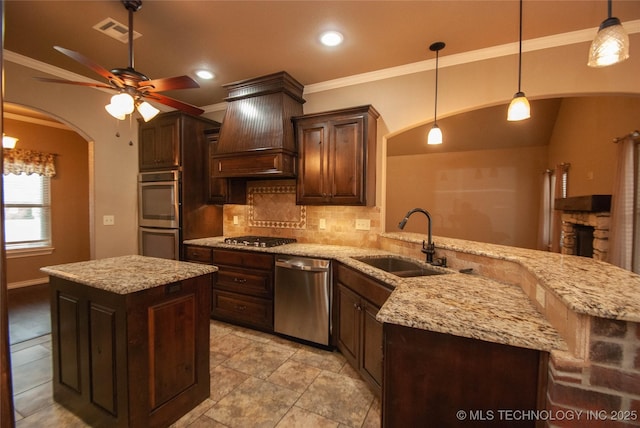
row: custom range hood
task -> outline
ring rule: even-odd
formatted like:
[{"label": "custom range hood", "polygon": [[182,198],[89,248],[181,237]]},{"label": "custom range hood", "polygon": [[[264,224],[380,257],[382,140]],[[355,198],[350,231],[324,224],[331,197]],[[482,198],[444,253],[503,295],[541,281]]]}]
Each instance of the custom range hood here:
[{"label": "custom range hood", "polygon": [[303,86],[285,71],[225,85],[229,93],[225,101],[229,102],[221,128],[217,147],[211,157],[211,172],[214,177],[275,178],[296,176],[296,165],[297,151],[291,117],[303,114]]}]

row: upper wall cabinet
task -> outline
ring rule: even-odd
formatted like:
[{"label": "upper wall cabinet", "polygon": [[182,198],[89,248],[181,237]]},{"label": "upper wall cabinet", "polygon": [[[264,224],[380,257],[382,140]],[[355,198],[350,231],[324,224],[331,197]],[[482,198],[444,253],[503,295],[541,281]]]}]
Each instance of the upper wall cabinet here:
[{"label": "upper wall cabinet", "polygon": [[148,170],[169,169],[178,168],[180,165],[180,115],[171,114],[173,115],[159,116],[150,122],[144,123],[141,121],[139,129],[139,167],[140,171]]},{"label": "upper wall cabinet", "polygon": [[298,150],[297,205],[375,205],[376,157],[376,135],[378,112],[370,105],[301,116],[293,118]]}]

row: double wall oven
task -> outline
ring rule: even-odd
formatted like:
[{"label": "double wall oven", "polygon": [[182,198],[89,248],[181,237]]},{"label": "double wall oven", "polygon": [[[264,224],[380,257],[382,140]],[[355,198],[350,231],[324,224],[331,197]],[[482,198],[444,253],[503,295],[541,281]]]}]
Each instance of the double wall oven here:
[{"label": "double wall oven", "polygon": [[180,208],[180,172],[176,170],[139,173],[138,181],[139,243],[139,253],[146,256],[179,260],[180,254],[181,229]]}]

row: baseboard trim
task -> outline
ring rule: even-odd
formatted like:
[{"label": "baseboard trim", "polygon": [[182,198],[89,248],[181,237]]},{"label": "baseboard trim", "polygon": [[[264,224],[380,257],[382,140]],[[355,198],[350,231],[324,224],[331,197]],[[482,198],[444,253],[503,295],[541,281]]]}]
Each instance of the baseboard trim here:
[{"label": "baseboard trim", "polygon": [[13,289],[31,286],[36,285],[44,284],[48,283],[49,279],[48,277],[40,277],[42,278],[38,278],[29,280],[13,282],[7,284],[7,289]]}]

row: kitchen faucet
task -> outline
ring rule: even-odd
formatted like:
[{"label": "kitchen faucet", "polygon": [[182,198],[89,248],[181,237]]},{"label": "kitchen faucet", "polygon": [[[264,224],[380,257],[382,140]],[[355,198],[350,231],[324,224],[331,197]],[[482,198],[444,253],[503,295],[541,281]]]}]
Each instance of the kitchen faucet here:
[{"label": "kitchen faucet", "polygon": [[426,262],[432,264],[433,264],[433,257],[435,253],[435,246],[432,240],[432,225],[431,216],[427,210],[420,208],[415,208],[410,210],[398,225],[398,228],[402,230],[405,226],[410,216],[416,212],[422,213],[427,217],[428,221],[428,242],[423,241],[423,247],[421,251],[426,254]]}]

